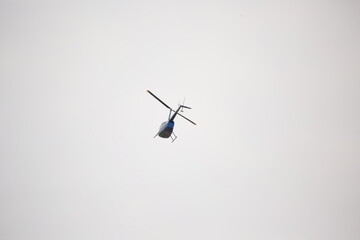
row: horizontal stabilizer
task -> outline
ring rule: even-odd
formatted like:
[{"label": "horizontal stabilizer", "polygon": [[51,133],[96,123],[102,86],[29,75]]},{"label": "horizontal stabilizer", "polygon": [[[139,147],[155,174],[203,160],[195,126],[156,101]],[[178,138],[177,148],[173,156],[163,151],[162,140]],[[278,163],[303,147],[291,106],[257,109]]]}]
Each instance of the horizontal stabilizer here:
[{"label": "horizontal stabilizer", "polygon": [[179,105],[182,107],[187,109],[191,109],[191,108],[183,105]]}]

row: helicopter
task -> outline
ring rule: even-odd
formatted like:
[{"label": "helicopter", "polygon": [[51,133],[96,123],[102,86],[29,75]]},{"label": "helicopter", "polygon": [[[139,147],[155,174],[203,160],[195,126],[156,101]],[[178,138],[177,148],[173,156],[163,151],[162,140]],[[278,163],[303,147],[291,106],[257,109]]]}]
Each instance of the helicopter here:
[{"label": "helicopter", "polygon": [[[147,92],[155,98],[167,108],[170,110],[168,118],[168,120],[160,125],[159,131],[157,133],[154,137],[158,136],[162,138],[168,138],[170,137],[173,143],[175,141],[177,137],[173,131],[175,123],[174,122],[175,117],[178,115],[182,117],[193,124],[196,125],[196,123],[189,119],[179,113],[180,110],[182,113],[184,108],[188,109],[192,109],[191,108],[183,105],[179,105],[176,111],[171,108],[150,91],[148,89]],[[174,111],[173,115],[170,114]]]}]

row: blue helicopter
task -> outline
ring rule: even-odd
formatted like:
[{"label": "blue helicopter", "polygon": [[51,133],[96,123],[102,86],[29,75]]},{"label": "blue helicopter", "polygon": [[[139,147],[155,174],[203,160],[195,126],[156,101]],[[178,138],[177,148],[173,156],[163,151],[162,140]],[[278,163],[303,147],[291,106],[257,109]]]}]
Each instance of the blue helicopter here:
[{"label": "blue helicopter", "polygon": [[[178,108],[176,111],[171,108],[166,104],[150,91],[148,89],[147,92],[153,96],[155,98],[167,108],[170,110],[169,114],[168,121],[162,123],[158,132],[154,137],[154,138],[157,136],[164,138],[169,138],[169,136],[172,140],[173,143],[177,137],[173,131],[175,123],[174,122],[175,117],[178,115],[182,117],[190,122],[195,125],[197,124],[179,113],[179,111],[183,112],[183,108],[190,109],[192,108],[182,105],[179,104]],[[174,113],[172,116],[171,113],[174,112]]]}]

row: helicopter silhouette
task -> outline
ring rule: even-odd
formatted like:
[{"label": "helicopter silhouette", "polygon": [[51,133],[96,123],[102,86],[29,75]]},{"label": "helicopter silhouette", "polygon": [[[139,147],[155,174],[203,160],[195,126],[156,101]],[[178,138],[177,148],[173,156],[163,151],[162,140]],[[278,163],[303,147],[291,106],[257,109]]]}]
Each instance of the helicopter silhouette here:
[{"label": "helicopter silhouette", "polygon": [[[167,108],[170,110],[168,118],[168,120],[164,122],[160,125],[159,131],[157,133],[154,137],[158,136],[162,138],[171,138],[173,143],[175,141],[177,137],[174,132],[173,133],[175,123],[174,120],[177,115],[181,116],[182,117],[193,124],[196,125],[196,123],[184,116],[179,113],[180,110],[182,113],[184,108],[188,109],[192,109],[191,108],[183,105],[179,105],[176,111],[171,108],[149,90],[146,91],[155,98]],[[172,116],[171,113],[174,112]]]}]

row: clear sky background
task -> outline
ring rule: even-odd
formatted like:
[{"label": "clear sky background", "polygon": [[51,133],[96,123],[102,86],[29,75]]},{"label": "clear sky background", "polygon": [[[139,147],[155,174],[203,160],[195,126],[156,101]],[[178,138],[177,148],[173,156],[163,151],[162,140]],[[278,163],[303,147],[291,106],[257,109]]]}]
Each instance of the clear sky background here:
[{"label": "clear sky background", "polygon": [[[13,1],[1,0],[0,5],[0,239],[17,239],[55,240],[74,239],[112,239],[141,240],[145,239],[274,240],[290,239],[295,240],[360,240],[360,2],[354,0],[316,1],[120,1]],[[167,120],[168,110],[147,93],[148,88],[172,107],[176,107],[179,99],[186,97],[186,104],[194,108],[183,113],[199,125],[195,126],[180,118],[175,119],[175,129],[178,139],[172,144],[169,139],[153,138],[161,122]]]}]

